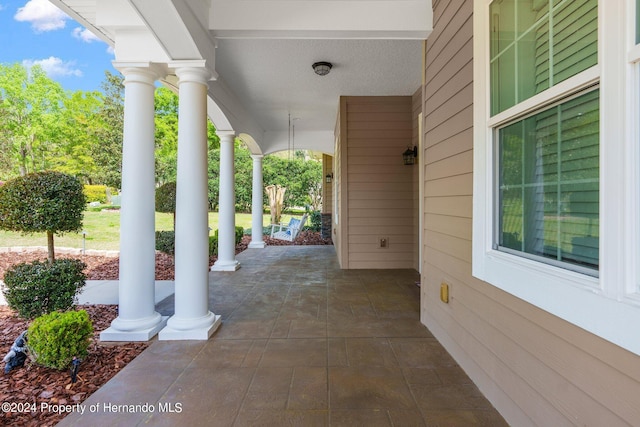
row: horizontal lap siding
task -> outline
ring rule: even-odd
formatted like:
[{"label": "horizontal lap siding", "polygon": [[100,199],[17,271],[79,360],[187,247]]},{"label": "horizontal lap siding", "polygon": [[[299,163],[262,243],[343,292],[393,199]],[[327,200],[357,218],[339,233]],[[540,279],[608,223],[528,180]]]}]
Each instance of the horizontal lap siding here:
[{"label": "horizontal lap siding", "polygon": [[[420,154],[425,156],[424,209],[425,239],[423,249],[425,267],[422,280],[422,320],[447,348],[485,394],[512,425],[522,426],[531,425],[638,425],[640,418],[640,358],[471,276],[473,160],[473,103],[472,20],[473,0],[440,0],[434,2],[434,31],[427,42],[424,96],[424,151]],[[450,304],[444,304],[438,299],[441,282],[450,284]]]},{"label": "horizontal lap siding", "polygon": [[[411,96],[398,97],[345,97],[342,104],[346,115],[342,132],[348,168],[341,170],[346,176],[348,206],[342,204],[346,234],[342,241],[348,257],[348,268],[414,268],[415,252],[415,205],[413,168],[402,165],[402,154],[412,142],[415,135],[415,128],[412,118],[414,107]],[[388,239],[389,248],[379,248],[379,238]]]}]

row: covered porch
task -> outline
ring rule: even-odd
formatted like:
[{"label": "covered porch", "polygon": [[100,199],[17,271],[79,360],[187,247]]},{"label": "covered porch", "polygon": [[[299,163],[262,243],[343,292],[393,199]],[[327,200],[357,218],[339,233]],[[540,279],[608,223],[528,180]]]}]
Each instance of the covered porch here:
[{"label": "covered porch", "polygon": [[[502,418],[447,352],[420,321],[420,299],[419,276],[415,270],[340,270],[334,246],[269,246],[264,249],[248,249],[237,256],[244,266],[236,272],[209,272],[209,310],[222,315],[223,323],[208,341],[154,341],[151,346],[108,383],[82,403],[100,410],[67,416],[60,425],[197,425],[236,426],[259,425],[369,425],[506,425]],[[171,296],[155,307],[162,315],[171,315],[174,305]],[[155,410],[121,407],[146,403]]]}]

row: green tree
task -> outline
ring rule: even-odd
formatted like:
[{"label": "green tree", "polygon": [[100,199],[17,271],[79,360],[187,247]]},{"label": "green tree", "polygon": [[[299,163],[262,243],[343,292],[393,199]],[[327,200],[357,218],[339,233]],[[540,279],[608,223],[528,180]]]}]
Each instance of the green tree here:
[{"label": "green tree", "polygon": [[235,158],[235,199],[237,212],[251,212],[252,202],[252,176],[253,160],[251,159],[249,150],[236,141],[234,152]]},{"label": "green tree", "polygon": [[288,159],[272,155],[265,157],[263,161],[263,172],[265,185],[279,185],[287,188],[287,193],[285,194],[284,207],[285,210],[294,207],[303,207],[309,205],[313,206],[318,204],[317,200],[312,200],[312,198],[317,199],[317,187],[321,184],[322,176],[322,166],[320,162],[313,160],[306,160],[304,156],[300,156],[296,155],[294,159]]},{"label": "green tree", "polygon": [[155,107],[155,164],[156,182],[160,184],[176,180],[177,174],[178,127],[178,111],[179,101],[178,96],[169,89],[165,87],[160,87],[156,90],[154,99]]},{"label": "green tree", "polygon": [[0,229],[22,232],[28,234],[46,232],[48,247],[48,260],[50,264],[54,262],[54,234],[62,234],[66,232],[76,232],[82,229],[83,212],[86,206],[86,200],[83,190],[83,186],[77,178],[58,172],[46,171],[29,174],[12,179],[0,186]]},{"label": "green tree", "polygon": [[208,135],[208,195],[209,209],[213,211],[217,210],[219,198],[219,183],[220,145],[219,138],[216,133],[215,128],[209,120],[207,129]]},{"label": "green tree", "polygon": [[96,175],[100,176],[100,182],[114,188],[121,188],[122,156],[122,146],[124,122],[124,90],[123,79],[121,75],[105,71],[105,79],[102,83],[103,96],[102,103],[94,117],[95,127],[93,131],[94,137],[90,152],[95,164]]},{"label": "green tree", "polygon": [[98,168],[94,159],[92,150],[96,143],[96,116],[102,104],[102,95],[97,92],[89,92],[78,91],[70,93],[64,101],[64,109],[62,113],[62,119],[59,124],[58,143],[51,159],[50,164],[52,169],[78,177],[82,177],[86,182],[103,181],[98,176]]},{"label": "green tree", "polygon": [[0,131],[1,142],[4,146],[2,151],[8,154],[17,164],[11,167],[11,171],[4,171],[5,173],[17,170],[22,175],[47,168],[47,152],[52,145],[52,134],[57,131],[65,95],[61,85],[49,78],[41,67],[35,66],[28,69],[20,64],[0,64],[0,99],[2,103],[2,119]]}]

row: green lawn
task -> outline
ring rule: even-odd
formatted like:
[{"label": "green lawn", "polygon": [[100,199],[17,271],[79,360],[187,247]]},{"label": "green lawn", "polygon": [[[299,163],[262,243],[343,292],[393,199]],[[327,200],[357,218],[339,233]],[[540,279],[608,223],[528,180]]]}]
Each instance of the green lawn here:
[{"label": "green lawn", "polygon": [[[119,211],[85,211],[83,224],[86,232],[86,249],[109,250],[119,250],[119,233],[120,215]],[[47,246],[46,234],[42,233],[25,236],[15,232],[0,231],[0,247],[17,246]],[[56,247],[67,247],[82,248],[82,233],[68,233],[62,236],[55,236],[54,243]],[[155,213],[156,230],[173,230],[173,215],[165,213]],[[236,218],[236,225],[246,229],[251,227],[251,214],[245,214],[237,213]],[[218,212],[209,212],[209,227],[214,231],[218,226]],[[270,215],[264,215],[263,224],[267,226],[270,222]]]}]

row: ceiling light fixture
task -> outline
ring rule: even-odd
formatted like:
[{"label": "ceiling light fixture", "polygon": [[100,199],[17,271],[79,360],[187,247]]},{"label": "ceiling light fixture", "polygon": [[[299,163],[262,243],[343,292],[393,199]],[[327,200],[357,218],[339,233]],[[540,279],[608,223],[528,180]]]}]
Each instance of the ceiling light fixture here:
[{"label": "ceiling light fixture", "polygon": [[312,65],[312,67],[314,71],[317,75],[324,76],[328,74],[332,68],[332,64],[331,63],[322,61],[323,62],[317,62]]}]

